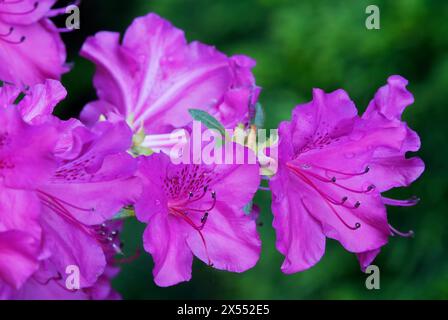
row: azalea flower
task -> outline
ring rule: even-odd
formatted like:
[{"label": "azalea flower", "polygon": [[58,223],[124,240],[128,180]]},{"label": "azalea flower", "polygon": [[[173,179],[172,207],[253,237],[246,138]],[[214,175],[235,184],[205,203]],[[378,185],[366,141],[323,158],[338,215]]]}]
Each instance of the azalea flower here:
[{"label": "azalea flower", "polygon": [[34,190],[50,178],[51,172],[57,167],[57,162],[50,157],[57,136],[54,128],[46,126],[32,126],[24,122],[16,108],[10,105],[6,108],[0,108],[0,254],[0,282],[4,282],[15,288],[19,288],[38,267],[41,247],[41,227],[39,223],[40,205],[38,198]]},{"label": "azalea flower", "polygon": [[60,12],[51,9],[57,0],[30,0],[12,1],[4,0],[0,2],[0,62],[0,80],[18,85],[23,87],[44,82],[46,78],[59,79],[62,73],[66,72],[68,69],[65,64],[66,54],[65,47],[60,36],[60,32],[48,18]]},{"label": "azalea flower", "polygon": [[250,70],[256,65],[253,60],[244,56],[234,56],[229,58],[212,47],[196,42],[188,44],[182,31],[174,27],[167,21],[154,14],[135,19],[126,32],[120,45],[120,34],[111,32],[99,32],[93,37],[88,38],[81,50],[81,55],[95,63],[97,68],[94,81],[99,99],[87,105],[80,117],[87,123],[94,123],[101,114],[109,117],[112,112],[129,121],[135,133],[143,127],[145,134],[158,134],[169,133],[174,129],[181,128],[193,121],[187,111],[192,108],[206,111],[220,121],[227,128],[232,128],[239,123],[246,124],[249,120],[251,109],[257,100],[260,91]]},{"label": "azalea flower", "polygon": [[[116,251],[109,245],[107,245],[108,241],[103,241],[103,248],[106,255],[107,265],[105,271],[95,283],[93,286],[83,289],[75,290],[67,289],[65,276],[48,260],[42,261],[37,272],[34,273],[20,289],[15,290],[8,286],[0,284],[0,299],[19,300],[118,300],[122,297],[111,287],[111,280],[119,273],[120,269],[115,262],[115,258]],[[119,241],[119,233],[122,228],[122,221],[113,221],[102,225],[97,229],[106,232],[113,229],[115,241]]]},{"label": "azalea flower", "polygon": [[[11,259],[0,274],[3,281],[15,290],[20,289],[29,276],[44,262],[63,275],[67,266],[74,265],[79,267],[81,275],[80,284],[83,289],[93,287],[108,270],[107,248],[120,253],[116,230],[104,229],[103,224],[114,216],[123,207],[132,203],[140,191],[140,185],[135,177],[136,161],[126,152],[131,144],[132,132],[125,122],[101,122],[88,129],[78,121],[61,121],[51,115],[52,107],[64,94],[54,81],[30,88],[18,105],[9,105],[5,102],[0,103],[0,111],[5,114],[0,117],[3,128],[0,153],[2,185],[13,190],[2,192],[0,200],[1,212],[0,226],[6,231],[25,231],[34,235],[35,246],[25,237],[12,246],[1,243],[0,254],[9,255]],[[0,92],[0,97],[14,96],[12,88],[7,87]],[[5,233],[1,239],[6,241],[16,235]],[[24,274],[15,275],[24,268]]]},{"label": "azalea flower", "polygon": [[309,268],[319,261],[324,254],[326,238],[331,238],[340,242],[346,250],[357,254],[363,269],[370,264],[391,235],[410,236],[398,231],[388,224],[385,205],[407,206],[415,204],[417,199],[397,200],[385,198],[381,193],[395,187],[407,186],[422,174],[424,167],[422,160],[417,157],[406,159],[406,152],[419,150],[420,144],[419,137],[400,118],[405,108],[414,102],[412,95],[406,88],[407,81],[398,75],[388,78],[388,84],[380,89],[362,117],[358,117],[355,105],[344,91],[340,90],[327,94],[318,89],[314,89],[312,102],[298,106],[294,109],[291,122],[282,122],[279,128],[280,141],[279,150],[279,170],[270,182],[273,198],[274,227],[277,235],[277,249],[286,257],[281,270],[286,273],[293,273]]},{"label": "azalea flower", "polygon": [[138,174],[143,184],[143,193],[135,206],[137,219],[148,224],[143,237],[145,250],[151,254],[155,263],[153,273],[156,284],[160,286],[170,286],[181,282],[190,280],[193,256],[218,269],[234,272],[243,272],[253,267],[258,261],[261,245],[256,229],[256,221],[250,216],[245,214],[243,209],[252,199],[260,183],[259,166],[255,164],[224,164],[220,165],[190,164],[173,164],[169,156],[161,153],[145,157],[140,157]]}]

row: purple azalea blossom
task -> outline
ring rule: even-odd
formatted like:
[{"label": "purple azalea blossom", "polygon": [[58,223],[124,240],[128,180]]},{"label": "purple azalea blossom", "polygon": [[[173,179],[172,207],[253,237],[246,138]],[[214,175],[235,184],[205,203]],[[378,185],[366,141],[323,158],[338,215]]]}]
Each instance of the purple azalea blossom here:
[{"label": "purple azalea blossom", "polygon": [[193,164],[173,164],[167,155],[161,153],[145,157],[140,157],[138,174],[142,180],[144,187],[142,196],[135,206],[137,218],[148,225],[144,234],[144,249],[151,254],[155,263],[153,273],[156,284],[160,286],[170,286],[181,282],[190,280],[193,258],[195,256],[214,268],[235,272],[243,272],[254,266],[258,260],[261,247],[254,220],[242,210],[252,199],[260,183],[259,166],[247,164],[217,165]]},{"label": "purple azalea blossom", "polygon": [[117,214],[122,207],[133,203],[140,192],[140,187],[134,175],[136,168],[136,161],[125,151],[129,148],[131,141],[131,131],[124,122],[117,124],[102,122],[94,126],[92,130],[87,130],[84,126],[77,127],[72,131],[76,141],[83,141],[80,148],[81,152],[73,158],[73,150],[60,155],[69,155],[70,159],[60,157],[59,165],[52,177],[42,186],[38,190],[38,195],[44,207],[41,217],[42,227],[52,254],[51,261],[60,270],[64,270],[67,265],[78,265],[81,272],[81,284],[82,288],[92,286],[104,271],[106,266],[106,257],[104,253],[104,242],[110,241],[110,245],[118,251],[119,247],[114,238],[102,229],[100,225]]},{"label": "purple azalea blossom", "polygon": [[[106,255],[107,265],[104,272],[93,286],[84,289],[76,290],[71,290],[66,287],[66,281],[58,269],[53,265],[49,259],[42,261],[37,272],[34,273],[20,289],[16,290],[10,287],[0,284],[0,299],[19,300],[118,300],[122,297],[111,287],[111,279],[117,275],[120,269],[116,265],[114,258],[116,251],[105,242],[103,248]],[[102,231],[114,230],[115,234],[114,237],[118,240],[118,233],[122,228],[122,224],[119,220],[101,225]]]},{"label": "purple azalea blossom", "polygon": [[0,66],[0,80],[16,84],[20,86],[32,85],[44,82],[46,78],[59,79],[61,74],[69,70],[65,65],[66,54],[65,47],[59,34],[60,32],[48,18],[56,13],[50,8],[55,4],[56,0],[23,0],[19,1],[0,1],[0,59],[3,63]]},{"label": "purple azalea blossom", "polygon": [[385,198],[380,193],[395,187],[407,186],[421,175],[424,170],[424,163],[418,157],[406,159],[405,152],[418,150],[420,146],[419,137],[400,118],[405,108],[413,103],[413,95],[406,90],[407,81],[399,76],[393,76],[388,79],[388,84],[380,89],[362,117],[358,117],[356,107],[345,92],[340,90],[327,94],[317,88],[313,92],[313,102],[295,107],[291,122],[284,122],[280,124],[279,170],[270,182],[273,198],[274,227],[277,234],[277,248],[286,257],[281,269],[287,274],[304,270],[316,264],[324,254],[326,237],[339,241],[345,249],[358,255],[362,268],[368,266],[393,234],[402,234],[388,224],[385,205],[407,206],[415,204],[415,199],[403,201]]},{"label": "purple azalea blossom", "polygon": [[[0,201],[0,255],[5,256],[16,263],[0,264],[0,284],[8,290],[19,290],[33,273],[39,278],[54,268],[59,276],[65,274],[66,266],[75,265],[79,267],[81,275],[80,284],[82,288],[91,290],[100,281],[104,282],[112,272],[108,266],[108,251],[120,251],[117,230],[110,230],[102,225],[124,206],[131,204],[140,193],[140,185],[134,175],[137,168],[136,161],[126,152],[131,144],[132,131],[123,121],[115,123],[101,122],[88,129],[77,120],[64,122],[50,115],[53,107],[65,94],[64,88],[51,81],[31,88],[18,105],[8,105],[17,92],[7,86],[0,91],[0,97],[5,98],[0,104],[2,126],[0,150],[0,171],[2,191]],[[22,236],[23,240],[8,244],[9,239],[16,239],[21,236],[18,232],[27,232],[30,236]],[[32,287],[34,276],[26,285]],[[55,279],[55,274],[47,280]],[[52,281],[42,281],[48,284]]]},{"label": "purple azalea blossom", "polygon": [[0,223],[0,282],[4,282],[15,288],[20,287],[32,273],[36,271],[38,267],[41,247],[41,227],[39,223],[40,203],[34,190],[48,179],[57,166],[57,162],[50,157],[53,148],[57,137],[55,129],[47,126],[32,126],[23,121],[18,110],[13,105],[0,109]]},{"label": "purple azalea blossom", "polygon": [[87,123],[95,122],[101,113],[107,116],[114,112],[130,122],[136,132],[143,124],[146,134],[155,134],[170,133],[174,128],[186,127],[191,120],[188,110],[192,108],[204,110],[216,117],[227,129],[239,123],[247,123],[250,115],[250,107],[255,104],[260,91],[250,70],[256,65],[253,60],[244,56],[234,56],[229,58],[212,47],[196,42],[188,44],[182,31],[174,27],[167,21],[154,14],[135,19],[125,34],[121,45],[119,33],[101,32],[87,39],[80,54],[95,63],[97,67],[94,82],[99,100],[88,104],[80,117]]}]

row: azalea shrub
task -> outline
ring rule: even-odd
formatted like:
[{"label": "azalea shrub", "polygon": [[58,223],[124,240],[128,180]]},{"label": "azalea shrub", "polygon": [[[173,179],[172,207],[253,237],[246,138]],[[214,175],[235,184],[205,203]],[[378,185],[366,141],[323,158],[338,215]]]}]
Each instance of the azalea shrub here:
[{"label": "azalea shrub", "polygon": [[[144,233],[132,235],[153,261],[152,280],[159,287],[174,286],[192,279],[192,266],[195,258],[211,269],[242,273],[254,268],[262,255],[260,204],[254,196],[258,192],[272,194],[272,206],[263,209],[272,212],[276,247],[284,262],[278,266],[284,274],[303,272],[315,266],[325,253],[327,239],[336,240],[347,252],[356,256],[361,270],[366,270],[392,236],[413,237],[413,231],[403,231],[388,220],[387,209],[392,206],[407,207],[418,204],[418,198],[396,199],[384,194],[394,188],[407,187],[421,176],[425,168],[422,158],[407,155],[420,149],[420,137],[402,118],[403,112],[415,102],[405,77],[391,74],[365,107],[358,108],[344,89],[328,91],[310,88],[312,99],[295,107],[289,117],[267,136],[261,137],[266,110],[275,106],[261,104],[261,89],[254,75],[255,59],[241,54],[230,55],[200,41],[187,41],[183,31],[161,16],[151,13],[135,18],[124,33],[101,31],[85,39],[79,55],[95,67],[94,79],[86,79],[95,89],[96,97],[83,106],[79,117],[67,119],[55,116],[54,109],[69,95],[61,82],[61,76],[70,70],[59,28],[49,19],[63,12],[64,8],[54,9],[56,1],[24,1],[0,1],[0,60],[9,62],[0,66],[0,275],[0,297],[4,299],[119,299],[121,295],[112,288],[111,281],[119,274],[122,263],[138,263],[126,250],[126,242],[120,237],[130,219],[145,224]],[[264,248],[275,244],[263,243]]]}]

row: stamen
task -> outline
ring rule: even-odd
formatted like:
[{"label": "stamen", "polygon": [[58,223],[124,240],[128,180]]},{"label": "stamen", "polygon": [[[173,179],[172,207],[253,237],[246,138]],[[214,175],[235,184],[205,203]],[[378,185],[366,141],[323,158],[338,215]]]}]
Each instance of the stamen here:
[{"label": "stamen", "polygon": [[208,251],[207,245],[204,237],[202,233],[202,230],[205,224],[202,224],[202,225],[198,227],[187,215],[182,212],[177,210],[178,209],[170,208],[172,210],[172,214],[174,211],[174,215],[180,217],[196,230],[198,233],[204,246],[205,251],[207,256],[209,266],[213,266],[213,265],[209,256]]},{"label": "stamen", "polygon": [[[173,168],[173,171],[168,169],[165,173],[165,177],[162,177],[164,183],[163,187],[169,200],[168,203],[169,213],[180,218],[193,228],[199,235],[204,246],[209,265],[212,265],[205,238],[202,232],[209,218],[211,211],[215,208],[217,201],[216,191],[210,190],[209,185],[212,181],[213,175],[213,170],[205,170],[199,166],[191,165],[193,166],[184,166],[179,169]],[[212,203],[206,198],[207,195],[211,196]],[[200,212],[201,216],[193,215]],[[209,207],[203,208],[204,204]],[[196,222],[198,220],[201,222]]]},{"label": "stamen", "polygon": [[0,0],[0,4],[6,4],[4,5],[13,4],[17,4],[24,1],[25,0],[11,0],[13,1]]},{"label": "stamen", "polygon": [[[299,170],[297,169],[293,166],[289,166],[293,173],[294,173],[306,183],[312,187],[325,201],[325,202],[330,209],[340,221],[340,222],[344,224],[348,229],[355,230],[359,229],[362,225],[358,222],[356,222],[354,226],[349,225],[339,214],[333,206],[334,205],[338,205],[336,204],[343,205],[346,201],[347,199],[344,200],[345,196],[340,204],[333,199],[324,193],[308,178]],[[301,200],[306,210],[309,212],[309,210],[304,203],[303,200]]]},{"label": "stamen", "polygon": [[416,205],[420,200],[418,197],[414,196],[409,199],[403,200],[401,200],[393,199],[385,197],[382,197],[384,204],[394,206],[401,206],[405,207],[412,206]]},{"label": "stamen", "polygon": [[42,204],[57,214],[69,223],[73,225],[83,232],[88,236],[94,239],[103,245],[112,247],[119,254],[121,251],[119,247],[116,243],[116,239],[118,238],[119,232],[118,230],[114,230],[111,232],[109,232],[107,225],[104,223],[100,225],[92,226],[86,225],[77,219],[69,212],[65,206],[67,206],[77,210],[84,211],[92,211],[89,209],[85,209],[71,204],[63,200],[57,198],[47,193],[40,190],[37,190],[39,198]]},{"label": "stamen", "polygon": [[3,34],[1,33],[0,32],[0,37],[7,37],[11,35],[13,33],[14,29],[13,27],[10,27],[8,32]]},{"label": "stamen", "polygon": [[[24,15],[29,14],[33,12],[38,8],[39,4],[39,2],[37,1],[32,5],[34,6],[30,9],[26,11],[21,12],[17,12],[3,11],[0,10],[0,14],[11,15]],[[14,4],[14,2],[3,2],[0,4]]]},{"label": "stamen", "polygon": [[[330,205],[329,207],[340,221],[348,228],[352,230],[356,230],[360,228],[361,226],[362,225],[358,222],[354,224],[356,225],[354,227],[347,224],[332,206]],[[307,212],[312,216],[314,216],[313,215],[302,199],[301,200],[302,204]]]},{"label": "stamen", "polygon": [[313,164],[313,165],[309,167],[315,167],[326,171],[336,173],[340,175],[347,176],[357,176],[366,174],[370,171],[370,167],[368,166],[361,172],[344,172],[320,166],[316,165]]},{"label": "stamen", "polygon": [[[213,201],[212,206],[207,209],[193,208],[185,207],[181,207],[186,211],[203,212],[208,212],[214,209],[214,208],[216,204],[216,193],[214,196],[212,192],[212,197]],[[196,201],[192,201],[189,203],[194,202]]]},{"label": "stamen", "polygon": [[369,185],[369,187],[364,190],[358,190],[347,187],[338,183],[337,182],[337,178],[333,177],[330,179],[323,177],[318,174],[315,173],[308,170],[302,170],[295,168],[295,166],[288,165],[288,167],[294,170],[299,170],[305,174],[307,174],[313,177],[322,182],[335,184],[334,185],[336,186],[351,192],[358,193],[366,193],[371,191],[376,188],[375,187],[374,185]]},{"label": "stamen", "polygon": [[23,36],[18,40],[12,40],[5,38],[7,37],[0,36],[0,40],[9,44],[17,44],[17,45],[22,43],[27,39],[25,38],[27,37]]},{"label": "stamen", "polygon": [[202,226],[203,224],[204,226],[208,218],[209,214],[207,211],[201,219]]},{"label": "stamen", "polygon": [[135,252],[132,256],[126,258],[118,259],[115,260],[115,263],[120,264],[128,264],[133,262],[137,260],[141,255],[141,251],[138,247]]},{"label": "stamen", "polygon": [[400,231],[396,229],[392,226],[389,223],[389,227],[393,235],[396,235],[407,238],[414,237],[414,232],[415,231],[411,230],[405,233]]},{"label": "stamen", "polygon": [[[69,203],[61,199],[57,198],[57,199],[51,195],[47,193],[40,190],[37,190],[37,192],[47,197],[52,200],[57,200],[58,203],[61,203],[66,205],[72,208],[80,211],[91,212],[95,211],[95,209],[93,208],[85,208],[79,207],[75,205]],[[102,226],[106,227],[105,223],[104,225],[103,223]]]}]

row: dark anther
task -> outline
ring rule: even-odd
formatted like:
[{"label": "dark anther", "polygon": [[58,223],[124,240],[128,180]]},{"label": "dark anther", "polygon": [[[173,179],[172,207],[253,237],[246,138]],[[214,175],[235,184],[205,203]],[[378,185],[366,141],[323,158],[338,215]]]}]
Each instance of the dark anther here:
[{"label": "dark anther", "polygon": [[207,221],[209,213],[207,211],[201,219],[201,223],[203,224]]}]

